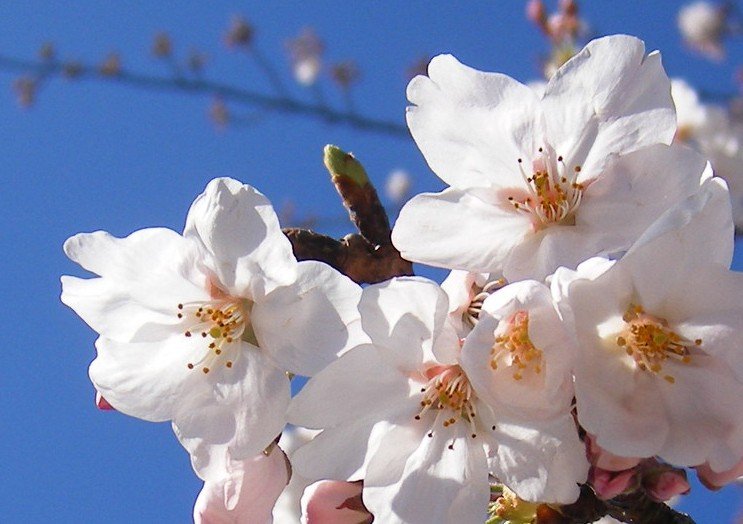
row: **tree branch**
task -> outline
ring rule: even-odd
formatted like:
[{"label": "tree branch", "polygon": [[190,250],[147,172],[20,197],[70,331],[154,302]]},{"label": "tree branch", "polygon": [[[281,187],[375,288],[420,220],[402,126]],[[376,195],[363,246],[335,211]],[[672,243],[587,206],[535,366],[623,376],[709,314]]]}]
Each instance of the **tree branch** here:
[{"label": "tree branch", "polygon": [[[74,62],[74,79],[99,80],[118,83],[144,89],[182,92],[197,95],[211,95],[228,101],[266,110],[318,119],[332,124],[345,125],[362,130],[402,138],[410,138],[407,127],[401,124],[334,109],[323,104],[306,102],[290,96],[282,95],[271,95],[231,85],[196,77],[165,77],[149,75],[123,70],[113,74],[102,74],[98,67]],[[0,70],[34,74],[45,79],[56,76],[70,75],[69,70],[71,63],[53,60],[45,61],[35,61],[0,55]]]}]

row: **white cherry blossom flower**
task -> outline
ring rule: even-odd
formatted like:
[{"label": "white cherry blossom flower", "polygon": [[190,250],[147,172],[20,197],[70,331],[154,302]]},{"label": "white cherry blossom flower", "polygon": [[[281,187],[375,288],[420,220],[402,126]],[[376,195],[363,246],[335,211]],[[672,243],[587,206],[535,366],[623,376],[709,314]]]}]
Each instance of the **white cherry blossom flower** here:
[{"label": "white cherry blossom flower", "polygon": [[365,288],[360,305],[363,324],[373,343],[352,349],[312,379],[291,403],[290,421],[324,431],[294,455],[294,467],[310,479],[364,480],[363,501],[378,521],[387,523],[410,522],[452,523],[482,522],[489,498],[489,472],[510,486],[524,499],[554,502],[573,502],[578,495],[578,483],[585,480],[585,453],[580,441],[575,453],[557,429],[547,424],[534,424],[492,410],[478,395],[459,361],[460,339],[449,319],[447,295],[432,281],[411,276]]},{"label": "white cherry blossom flower", "polygon": [[282,450],[275,446],[269,452],[260,454],[254,457],[238,461],[230,458],[225,447],[221,448],[211,460],[211,469],[194,505],[194,524],[269,524],[273,523],[272,510],[277,499],[289,480],[290,470],[289,464]]},{"label": "white cherry blossom flower", "polygon": [[739,301],[743,293],[743,274],[729,271],[733,246],[732,224],[727,191],[721,179],[714,178],[706,182],[698,193],[663,215],[617,263],[594,258],[574,271],[559,271],[553,279],[554,289],[562,296],[561,307],[573,319],[580,344],[575,366],[575,385],[578,420],[602,448],[620,457],[658,457],[676,466],[695,466],[706,462],[717,473],[734,467],[743,457],[743,426],[738,399],[743,398],[743,310]]},{"label": "white cherry blossom flower", "polygon": [[408,126],[431,169],[451,187],[440,193],[418,195],[404,206],[391,237],[404,258],[437,266],[480,272],[501,272],[509,282],[527,278],[541,280],[561,265],[575,267],[579,262],[599,253],[626,250],[645,228],[665,210],[697,189],[705,162],[687,150],[669,146],[676,129],[669,82],[656,51],[646,56],[643,42],[630,36],[612,36],[593,41],[562,67],[546,86],[543,97],[531,88],[501,74],[485,73],[466,67],[450,56],[438,56],[429,64],[428,77],[418,76],[408,85]]},{"label": "white cherry blossom flower", "polygon": [[313,375],[361,337],[357,306],[361,291],[356,284],[320,262],[297,262],[268,200],[254,188],[226,178],[213,180],[191,206],[183,235],[167,229],[143,229],[121,240],[101,231],[76,235],[65,242],[65,251],[70,258],[100,277],[89,279],[62,276],[62,301],[76,311],[100,336],[96,343],[98,355],[90,366],[90,376],[97,390],[118,411],[150,421],[172,420],[178,437],[191,454],[195,470],[201,475],[209,466],[210,446],[228,446],[232,459],[239,460],[258,455],[283,429],[290,395],[287,371],[303,375]]}]

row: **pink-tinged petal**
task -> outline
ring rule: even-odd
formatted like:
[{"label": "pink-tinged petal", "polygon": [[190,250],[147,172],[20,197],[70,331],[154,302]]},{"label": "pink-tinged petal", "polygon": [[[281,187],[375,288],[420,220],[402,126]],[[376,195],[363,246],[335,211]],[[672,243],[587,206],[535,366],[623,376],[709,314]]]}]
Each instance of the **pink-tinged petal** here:
[{"label": "pink-tinged petal", "polygon": [[461,424],[455,424],[450,430],[435,431],[430,438],[423,432],[402,425],[387,436],[379,451],[370,464],[364,483],[363,501],[379,522],[392,523],[420,522],[449,524],[482,521],[489,497],[487,463],[482,443],[479,439],[472,439],[467,428]]},{"label": "pink-tinged petal", "polygon": [[302,498],[302,524],[362,524],[372,522],[373,516],[366,510],[361,499],[362,487],[362,482],[322,481],[309,485]]},{"label": "pink-tinged petal", "polygon": [[275,448],[267,455],[262,453],[254,457],[239,461],[230,459],[224,450],[219,450],[224,456],[219,459],[223,466],[220,472],[206,480],[194,506],[194,524],[269,524],[273,523],[272,510],[277,499],[289,481],[289,466],[285,455],[280,449]]},{"label": "pink-tinged petal", "polygon": [[577,429],[571,415],[567,413],[559,417],[536,423],[532,421],[519,421],[501,416],[491,437],[491,447],[494,451],[489,460],[491,472],[524,500],[535,502],[567,504],[575,501],[580,493],[579,484],[586,481],[589,467],[583,442],[579,439]]},{"label": "pink-tinged petal", "polygon": [[709,177],[710,173],[704,169],[708,165],[703,157],[691,149],[678,145],[669,146],[657,144],[629,154],[612,158],[602,175],[587,187],[576,217],[576,223],[590,228],[590,235],[602,235],[601,251],[610,253],[627,250],[656,219],[669,209],[697,192],[704,177]]},{"label": "pink-tinged petal", "polygon": [[532,141],[539,135],[538,98],[530,88],[503,74],[481,72],[463,65],[450,55],[439,55],[432,60],[428,69],[428,77],[418,76],[411,81],[407,90],[408,99],[415,105],[407,109],[407,122],[412,134],[432,170],[449,185],[459,188],[512,185],[521,181],[516,159],[530,156],[537,148]]},{"label": "pink-tinged petal", "polygon": [[254,306],[251,313],[254,328],[261,347],[280,368],[299,375],[312,376],[321,370],[350,348],[370,341],[362,329],[358,306],[361,296],[361,287],[326,264],[314,261],[307,261],[298,263],[298,278],[294,284],[274,290]]},{"label": "pink-tinged petal", "polygon": [[301,498],[305,489],[312,481],[299,473],[294,466],[293,455],[298,448],[312,440],[319,432],[295,426],[287,426],[283,432],[278,444],[292,463],[292,472],[290,482],[279,497],[273,510],[274,521],[278,523],[299,523],[301,516]]},{"label": "pink-tinged petal", "polygon": [[451,335],[451,326],[445,327],[448,313],[448,297],[435,282],[419,277],[401,277],[364,288],[359,306],[363,328],[370,337],[373,343],[402,370],[412,372],[420,369],[421,363],[432,359],[436,340],[445,329]]},{"label": "pink-tinged petal", "polygon": [[96,343],[99,356],[91,363],[89,374],[92,382],[103,397],[117,410],[128,415],[156,422],[170,420],[181,402],[196,388],[200,387],[201,377],[197,376],[198,371],[188,369],[186,365],[190,356],[198,356],[198,349],[187,346],[174,339],[163,343],[122,343],[100,337]]},{"label": "pink-tinged petal", "polygon": [[425,193],[417,195],[403,207],[392,232],[392,241],[404,258],[434,266],[478,272],[498,272],[502,267],[503,261],[513,247],[532,231],[532,223],[527,215],[518,213],[506,204],[488,201],[482,192],[466,192],[456,189],[448,189],[440,193]]},{"label": "pink-tinged petal", "polygon": [[407,399],[411,388],[408,378],[383,357],[375,346],[365,345],[353,349],[342,356],[310,380],[292,400],[288,413],[288,420],[294,424],[317,429],[341,425],[361,417],[372,416],[381,421],[387,412],[393,409],[395,405],[404,403]]},{"label": "pink-tinged petal", "polygon": [[548,84],[542,102],[545,119],[547,139],[559,154],[567,155],[566,164],[584,164],[583,176],[591,179],[600,175],[610,153],[627,153],[655,143],[670,144],[676,131],[675,109],[671,97],[670,81],[662,67],[659,53],[654,52],[646,56],[643,42],[636,38],[624,35],[615,35],[594,40],[557,71]]},{"label": "pink-tinged petal", "polygon": [[296,263],[290,243],[281,231],[278,219],[268,199],[254,188],[229,178],[218,178],[210,182],[203,193],[193,203],[189,211],[183,235],[201,242],[213,258],[211,265],[220,282],[231,294],[257,300],[279,286],[291,284],[296,277]]},{"label": "pink-tinged petal", "polygon": [[743,476],[743,458],[733,467],[725,471],[716,471],[712,469],[708,463],[706,463],[696,467],[697,474],[701,482],[710,489],[718,489],[726,485],[739,479]]},{"label": "pink-tinged petal", "polygon": [[244,343],[242,352],[230,368],[215,368],[209,372],[208,381],[200,380],[207,385],[197,392],[193,391],[177,407],[177,411],[173,417],[173,426],[180,441],[192,456],[192,463],[197,474],[210,468],[208,445],[225,445],[231,457],[237,460],[256,455],[265,449],[282,431],[286,423],[286,413],[290,399],[289,381],[284,372],[272,366],[271,361],[258,349]]}]

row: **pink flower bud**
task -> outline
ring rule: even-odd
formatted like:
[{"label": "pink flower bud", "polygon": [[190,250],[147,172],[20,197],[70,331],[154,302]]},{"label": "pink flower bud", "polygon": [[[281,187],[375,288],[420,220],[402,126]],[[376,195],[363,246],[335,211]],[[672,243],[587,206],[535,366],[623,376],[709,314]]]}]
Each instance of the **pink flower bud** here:
[{"label": "pink flower bud", "polygon": [[698,477],[702,484],[709,489],[718,489],[736,480],[743,475],[743,460],[742,460],[732,468],[728,470],[720,472],[715,471],[706,463],[696,467]]},{"label": "pink flower bud", "polygon": [[530,0],[527,5],[526,9],[526,13],[527,19],[534,23],[539,27],[543,29],[546,27],[547,14],[543,2],[540,0]]},{"label": "pink flower bud", "polygon": [[330,522],[338,524],[359,524],[373,521],[373,517],[364,506],[362,500],[362,483],[326,480],[317,482],[306,488],[301,502],[302,506],[302,524],[322,524]]},{"label": "pink flower bud", "polygon": [[642,484],[648,495],[653,499],[660,502],[665,502],[678,495],[685,494],[689,492],[691,488],[687,480],[685,471],[669,467],[666,467],[661,470],[649,473],[643,476]]},{"label": "pink flower bud", "polygon": [[115,411],[115,408],[110,404],[108,402],[100,393],[101,392],[96,391],[96,395],[95,400],[96,406],[99,410],[106,411]]},{"label": "pink flower bud", "polygon": [[616,472],[608,471],[594,466],[589,473],[589,482],[593,487],[596,494],[600,499],[607,500],[615,497],[634,487],[634,483],[636,471],[632,469]]}]

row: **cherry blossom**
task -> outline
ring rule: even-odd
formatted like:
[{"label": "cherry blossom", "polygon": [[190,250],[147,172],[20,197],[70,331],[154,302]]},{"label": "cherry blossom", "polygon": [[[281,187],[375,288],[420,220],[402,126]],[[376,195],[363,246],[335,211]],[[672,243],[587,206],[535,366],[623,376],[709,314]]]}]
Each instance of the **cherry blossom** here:
[{"label": "cherry blossom", "polygon": [[502,74],[480,72],[465,66],[448,54],[432,59],[427,76],[417,76],[408,87],[408,126],[431,169],[451,187],[438,194],[424,193],[413,198],[403,209],[393,231],[393,241],[405,258],[432,265],[478,272],[501,272],[507,280],[543,279],[561,265],[573,267],[592,255],[624,251],[662,212],[698,189],[705,161],[686,149],[668,146],[677,130],[669,82],[656,51],[646,56],[642,41],[622,35],[593,40],[551,78],[542,97],[534,90]]},{"label": "cherry blossom", "polygon": [[291,403],[290,421],[324,431],[295,454],[294,468],[311,479],[364,480],[363,503],[380,522],[481,522],[489,499],[489,473],[495,475],[525,499],[569,503],[578,496],[578,483],[585,480],[586,469],[585,452],[572,426],[574,441],[552,422],[537,424],[492,409],[478,395],[460,361],[460,339],[449,319],[448,297],[435,283],[418,277],[396,279],[364,289],[360,306],[363,324],[373,343],[352,349],[313,378]]},{"label": "cherry blossom", "polygon": [[734,467],[743,456],[743,425],[737,401],[743,393],[743,337],[740,298],[743,294],[743,275],[729,271],[733,246],[732,223],[726,185],[719,178],[706,181],[699,192],[663,215],[618,262],[596,259],[578,267],[576,272],[562,271],[555,275],[565,318],[571,317],[578,335],[580,352],[574,368],[578,419],[600,447],[620,457],[657,457],[675,466],[693,466],[706,463],[717,473]]},{"label": "cherry blossom", "polygon": [[65,252],[74,261],[100,277],[90,279],[62,276],[62,301],[76,311],[100,336],[96,343],[98,355],[90,366],[90,376],[98,392],[118,411],[150,421],[172,421],[180,440],[190,452],[197,473],[208,467],[211,446],[228,446],[232,459],[239,460],[257,455],[281,433],[290,396],[287,372],[311,376],[360,339],[364,342],[357,307],[361,289],[350,280],[318,261],[297,262],[268,200],[255,189],[232,179],[214,179],[191,206],[183,235],[164,228],[142,229],[121,240],[103,232],[77,234],[65,243]]}]

